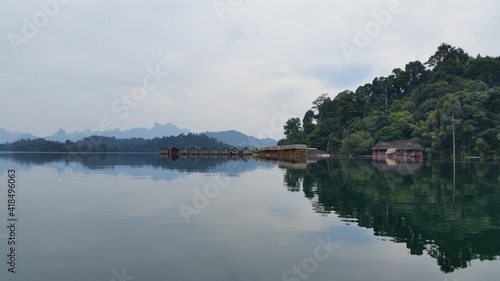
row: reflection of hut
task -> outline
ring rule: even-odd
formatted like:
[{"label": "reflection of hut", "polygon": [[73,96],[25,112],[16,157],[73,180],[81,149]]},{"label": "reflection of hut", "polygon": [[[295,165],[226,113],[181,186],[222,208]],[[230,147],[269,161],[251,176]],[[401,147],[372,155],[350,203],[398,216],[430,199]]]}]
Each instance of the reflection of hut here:
[{"label": "reflection of hut", "polygon": [[178,155],[179,153],[179,149],[177,147],[173,147],[171,150],[171,154],[174,155]]},{"label": "reflection of hut", "polygon": [[240,152],[240,150],[236,148],[232,148],[234,149],[231,149],[230,154],[233,155],[238,155]]},{"label": "reflection of hut", "polygon": [[246,147],[242,149],[241,152],[242,155],[251,155],[253,153],[252,150]]},{"label": "reflection of hut", "polygon": [[372,147],[372,154],[373,158],[381,157],[385,156],[390,157],[407,157],[422,158],[424,149],[421,145],[416,142],[412,140],[397,140],[395,141],[390,141],[386,142],[384,141],[380,141]]},{"label": "reflection of hut", "polygon": [[281,168],[302,169],[306,169],[309,162],[307,158],[301,157],[293,157],[285,158],[277,156],[273,157],[269,157],[261,158],[261,160],[260,161],[273,163],[278,165]]},{"label": "reflection of hut", "polygon": [[220,154],[225,155],[229,155],[229,150],[226,148],[222,148],[220,152]]},{"label": "reflection of hut", "polygon": [[198,148],[194,147],[192,149],[191,147],[190,154],[193,155],[198,155],[200,154],[200,150]]},{"label": "reflection of hut", "polygon": [[204,147],[204,149],[203,147],[200,151],[202,155],[208,155],[209,154],[209,150],[208,149]]},{"label": "reflection of hut", "polygon": [[184,147],[180,149],[179,153],[182,155],[187,155],[189,154],[189,150],[185,147]]},{"label": "reflection of hut", "polygon": [[160,154],[163,155],[168,155],[169,153],[169,149],[165,147],[162,147],[160,150]]},{"label": "reflection of hut", "polygon": [[371,163],[378,171],[383,172],[391,172],[396,173],[400,175],[410,175],[423,168],[423,162],[419,160],[409,161],[401,158],[399,159],[393,159],[385,158],[387,159],[381,158],[383,159],[374,159],[372,163]]}]

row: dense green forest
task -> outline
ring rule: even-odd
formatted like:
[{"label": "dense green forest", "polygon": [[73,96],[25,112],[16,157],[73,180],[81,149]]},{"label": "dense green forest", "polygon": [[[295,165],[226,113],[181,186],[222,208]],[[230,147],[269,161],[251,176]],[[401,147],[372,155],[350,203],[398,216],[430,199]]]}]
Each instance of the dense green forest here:
[{"label": "dense green forest", "polygon": [[377,141],[387,141],[401,139],[414,139],[426,148],[426,155],[443,156],[452,154],[453,127],[455,126],[457,155],[462,157],[468,155],[494,156],[500,154],[500,57],[472,57],[462,49],[443,43],[426,63],[415,61],[407,63],[404,69],[396,68],[388,77],[377,77],[371,82],[359,87],[354,91],[347,90],[340,93],[332,99],[325,93],[312,102],[312,108],[306,112],[302,120],[298,117],[289,119],[284,126],[285,139],[280,140],[278,144],[304,143],[311,147],[327,150],[333,155],[345,155],[366,154]]},{"label": "dense green forest", "polygon": [[0,151],[25,151],[48,152],[158,152],[160,148],[164,146],[170,148],[175,146],[179,148],[184,147],[192,148],[193,147],[221,148],[223,147],[232,148],[232,147],[213,138],[202,134],[194,134],[190,133],[181,135],[150,139],[138,138],[122,139],[118,139],[114,137],[92,136],[88,137],[76,142],[68,141],[63,143],[55,141],[49,141],[42,138],[32,140],[28,139],[19,140],[12,143],[0,144]]}]

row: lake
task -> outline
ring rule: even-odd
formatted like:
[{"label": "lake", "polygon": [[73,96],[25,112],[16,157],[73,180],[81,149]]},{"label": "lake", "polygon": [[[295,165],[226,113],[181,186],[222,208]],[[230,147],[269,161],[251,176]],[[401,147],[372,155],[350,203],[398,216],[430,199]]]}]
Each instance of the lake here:
[{"label": "lake", "polygon": [[166,280],[384,280],[458,280],[500,280],[500,166],[498,162],[456,162],[410,162],[332,159],[308,163],[293,163],[252,159],[165,159],[156,154],[70,154],[0,153],[0,177],[3,187],[0,192],[0,280],[62,280],[143,281]]}]

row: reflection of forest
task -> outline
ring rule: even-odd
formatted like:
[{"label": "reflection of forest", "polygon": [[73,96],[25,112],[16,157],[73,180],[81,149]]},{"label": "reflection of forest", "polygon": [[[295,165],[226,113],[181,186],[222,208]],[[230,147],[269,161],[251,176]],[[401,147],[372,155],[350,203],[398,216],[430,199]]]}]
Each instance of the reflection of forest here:
[{"label": "reflection of forest", "polygon": [[287,169],[284,180],[290,191],[303,191],[306,197],[310,199],[316,212],[326,215],[332,212],[347,220],[356,221],[360,227],[373,228],[375,235],[393,237],[393,241],[406,244],[412,255],[420,255],[425,251],[436,260],[442,271],[449,272],[469,266],[472,260],[492,260],[500,258],[500,194],[500,165],[496,163],[457,163],[455,185],[454,184],[452,163],[420,163],[419,169],[414,169],[413,174],[380,172],[377,166],[362,160],[333,159],[311,164],[305,170]]},{"label": "reflection of forest", "polygon": [[413,161],[416,159],[410,159],[410,161],[403,159],[398,159],[382,158],[380,159],[374,159],[372,163],[371,163],[378,171],[383,172],[394,172],[403,175],[410,175],[421,169],[423,166],[423,161]]},{"label": "reflection of forest", "polygon": [[[23,165],[44,165],[54,163],[80,163],[84,169],[97,170],[108,168],[113,168],[119,166],[142,167],[152,167],[160,169],[193,172],[204,172],[212,170],[223,165],[229,161],[236,161],[243,160],[248,163],[250,158],[247,156],[238,156],[220,155],[210,156],[206,155],[202,156],[192,156],[184,155],[171,158],[162,156],[155,153],[60,153],[0,153],[0,160],[3,158],[13,160]],[[242,169],[252,169],[252,165],[239,166]],[[253,166],[258,166],[260,162],[255,162]]]}]

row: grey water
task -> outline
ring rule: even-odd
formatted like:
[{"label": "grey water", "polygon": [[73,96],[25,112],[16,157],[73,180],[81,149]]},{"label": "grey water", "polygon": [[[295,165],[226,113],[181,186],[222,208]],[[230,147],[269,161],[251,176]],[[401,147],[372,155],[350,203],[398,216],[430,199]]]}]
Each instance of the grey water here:
[{"label": "grey water", "polygon": [[[500,280],[500,166],[498,162],[469,161],[455,163],[434,161],[410,162],[335,159],[306,163],[292,163],[254,159],[189,158],[173,160],[156,154],[70,154],[0,153],[0,280],[100,280],[104,281],[207,280],[434,280]],[[9,197],[9,175],[15,171],[15,197]],[[10,265],[13,251],[16,257]],[[8,228],[15,221],[15,229]]]}]

